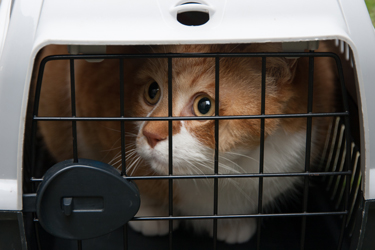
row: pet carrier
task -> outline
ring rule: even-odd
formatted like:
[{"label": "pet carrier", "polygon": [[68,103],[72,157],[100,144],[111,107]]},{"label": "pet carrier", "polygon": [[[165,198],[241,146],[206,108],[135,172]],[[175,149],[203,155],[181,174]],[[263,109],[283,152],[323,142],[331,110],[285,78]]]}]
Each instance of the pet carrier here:
[{"label": "pet carrier", "polygon": [[[1,0],[0,5],[0,144],[0,249],[374,249],[375,201],[375,170],[373,149],[375,145],[375,111],[372,102],[375,56],[375,33],[363,0],[261,1],[220,0],[172,1],[163,0],[133,1],[108,0],[104,1],[50,0],[22,1]],[[147,58],[164,58],[168,63],[168,90],[172,89],[173,61],[177,58],[209,58],[215,62],[215,100],[219,99],[220,59],[228,57],[260,58],[262,76],[262,112],[257,115],[220,116],[220,112],[210,117],[194,117],[190,120],[215,120],[215,159],[212,173],[186,176],[173,173],[172,151],[169,145],[169,174],[152,176],[127,176],[125,138],[128,121],[166,121],[172,128],[172,122],[191,118],[173,116],[171,100],[168,105],[168,115],[159,117],[128,117],[124,104],[124,70],[117,70],[119,82],[117,116],[81,116],[76,109],[81,97],[75,82],[77,75],[75,64],[83,61],[98,68],[103,60],[116,62],[115,67],[124,68],[124,62]],[[219,120],[258,119],[262,132],[268,119],[287,119],[302,118],[307,121],[305,154],[301,172],[263,172],[265,133],[260,133],[259,169],[256,173],[220,174],[218,144]],[[268,58],[306,58],[309,88],[306,113],[280,114],[266,114],[264,110],[266,65]],[[78,123],[116,121],[121,127],[119,134],[121,172],[104,162],[80,158],[81,138]],[[221,214],[218,210],[218,183],[225,178],[258,179],[258,209],[255,213],[239,214]],[[206,215],[176,214],[173,209],[173,184],[181,179],[210,179],[213,184],[213,213]],[[68,114],[38,114],[43,99],[43,76],[48,73],[48,63],[66,61],[70,86]],[[314,61],[324,57],[331,58],[335,62],[338,79],[337,97],[341,107],[334,112],[312,113]],[[115,48],[133,48],[153,46],[213,44],[261,44],[276,43],[283,49],[277,52],[238,52],[226,51],[218,53],[119,53]],[[136,214],[142,201],[134,181],[149,181],[153,179],[165,180],[169,213],[165,216],[141,216]],[[301,178],[303,185],[292,202],[278,203],[277,208],[265,210],[262,203],[265,178]],[[50,155],[39,130],[41,124],[68,124],[71,135],[69,149],[72,156],[57,163]],[[257,231],[249,241],[239,244],[228,244],[218,239],[217,225],[219,220],[255,218],[258,222]],[[317,170],[310,167],[311,126],[313,117],[329,117],[332,121],[320,158]],[[148,237],[136,232],[128,225],[128,221],[151,221],[168,220],[168,236]],[[213,225],[212,237],[196,234],[185,228],[173,230],[173,224],[182,220],[211,220]],[[51,46],[63,47],[66,53],[42,57],[42,50]],[[319,52],[318,47],[324,43],[332,43],[331,52]],[[168,144],[173,145],[171,128],[168,133]],[[168,92],[168,99],[173,100],[172,91]],[[220,110],[217,102],[214,110]]]}]

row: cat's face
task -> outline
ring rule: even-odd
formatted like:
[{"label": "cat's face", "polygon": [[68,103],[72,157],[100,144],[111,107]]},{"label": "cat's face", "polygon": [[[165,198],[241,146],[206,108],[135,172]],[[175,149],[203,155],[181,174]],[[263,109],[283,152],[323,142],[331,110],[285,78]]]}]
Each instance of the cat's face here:
[{"label": "cat's face", "polygon": [[[172,58],[172,116],[213,116],[217,114],[215,106],[215,58]],[[219,116],[238,115],[261,115],[261,58],[221,58],[219,76]],[[215,139],[214,133],[215,125],[215,120],[186,120],[184,121],[173,121],[172,131],[173,157],[174,174],[213,174]],[[166,58],[150,59],[141,67],[132,91],[133,115],[143,117],[168,117],[168,64]],[[169,162],[168,152],[168,121],[147,121],[138,123],[138,132],[136,142],[136,149],[139,155],[148,162],[155,171],[161,174],[167,174]],[[251,150],[259,146],[260,134],[260,119],[238,119],[236,120],[220,120],[219,125],[219,147],[220,155],[228,160],[236,158],[236,153],[246,149]],[[275,58],[267,60],[266,95],[266,113],[271,114],[287,113],[288,102],[295,94],[288,85],[292,78],[290,67],[285,59]],[[256,52],[265,49],[276,50],[272,48],[224,46],[172,46],[167,48],[161,47],[159,52],[227,52],[234,49],[239,51]],[[270,136],[280,125],[280,119],[268,119],[266,122],[265,135]],[[225,167],[218,171],[223,173],[231,171]]]}]

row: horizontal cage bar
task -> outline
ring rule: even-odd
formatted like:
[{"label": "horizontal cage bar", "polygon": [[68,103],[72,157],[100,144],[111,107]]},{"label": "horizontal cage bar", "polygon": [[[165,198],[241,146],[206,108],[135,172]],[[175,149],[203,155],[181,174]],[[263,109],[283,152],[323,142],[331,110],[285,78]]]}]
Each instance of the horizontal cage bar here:
[{"label": "horizontal cage bar", "polygon": [[261,218],[278,217],[297,217],[318,216],[345,215],[349,212],[345,210],[346,211],[326,212],[316,212],[294,213],[286,213],[274,214],[276,213],[270,214],[258,214],[236,215],[223,215],[201,216],[170,216],[142,217],[135,217],[132,219],[136,221],[145,220],[180,220],[203,219],[225,219],[248,218],[256,218],[263,217]]},{"label": "horizontal cage bar", "polygon": [[250,119],[262,119],[285,118],[295,118],[318,117],[325,117],[344,116],[348,116],[350,112],[334,112],[330,113],[314,113],[292,114],[281,114],[259,115],[247,115],[225,116],[216,116],[184,117],[42,117],[34,116],[33,120],[40,121],[151,121],[171,121],[176,120],[180,121],[187,120],[219,120]]},{"label": "horizontal cage bar", "polygon": [[[220,179],[227,178],[247,178],[270,177],[297,177],[308,176],[312,177],[327,176],[352,175],[352,171],[348,171],[334,172],[307,172],[285,173],[266,173],[258,174],[260,173],[248,174],[244,173],[234,174],[223,174],[201,175],[171,175],[149,176],[124,176],[123,178],[130,180],[141,180],[164,179],[211,179],[216,178]],[[31,181],[35,182],[39,182],[43,181],[43,178],[31,178]]]},{"label": "horizontal cage bar", "polygon": [[251,52],[246,53],[156,53],[152,54],[148,53],[142,54],[102,54],[94,55],[96,54],[64,55],[55,55],[46,57],[42,60],[42,64],[52,60],[82,59],[104,59],[139,58],[196,58],[219,57],[330,57],[336,60],[341,60],[337,54],[329,52],[313,52],[315,53],[307,52],[257,52],[259,53]]}]

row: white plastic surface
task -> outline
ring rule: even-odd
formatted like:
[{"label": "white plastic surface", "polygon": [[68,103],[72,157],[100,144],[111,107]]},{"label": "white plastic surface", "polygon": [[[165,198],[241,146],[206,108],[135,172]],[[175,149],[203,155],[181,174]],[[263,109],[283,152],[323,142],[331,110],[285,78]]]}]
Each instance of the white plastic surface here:
[{"label": "white plastic surface", "polygon": [[10,15],[11,7],[12,0],[0,0],[0,56],[1,58],[2,47],[3,49],[4,42],[6,35],[8,27]]},{"label": "white plastic surface", "polygon": [[0,198],[1,210],[15,210],[13,205],[18,203],[17,198],[18,200],[18,186],[17,179],[0,179]]},{"label": "white plastic surface", "polygon": [[265,1],[251,0],[228,0],[203,1],[210,9],[210,21],[201,26],[186,26],[179,23],[175,18],[176,9],[182,1],[153,0],[133,1],[118,1],[112,0],[104,1],[92,0],[88,6],[86,1],[66,0],[64,1],[45,1],[41,15],[36,43],[44,45],[52,40],[61,43],[77,43],[124,44],[125,40],[127,44],[206,43],[264,42],[269,41],[312,40],[332,36],[347,37],[347,29],[338,2],[333,0],[298,1],[294,0],[290,1],[270,0]]},{"label": "white plastic surface", "polygon": [[349,44],[353,51],[358,79],[358,83],[357,90],[358,94],[357,98],[359,107],[359,111],[361,126],[361,166],[364,178],[364,193],[365,199],[375,199],[375,175],[371,175],[370,172],[375,171],[375,98],[372,97],[375,92],[375,73],[374,69],[375,61],[375,32],[366,8],[365,1],[341,0],[340,4],[348,29],[348,34],[351,40]]},{"label": "white plastic surface", "polygon": [[0,187],[0,210],[22,210],[22,157],[25,116],[31,72],[33,64],[33,46],[41,8],[42,4],[41,0],[31,1],[27,0],[14,1],[11,16],[7,33],[5,38],[4,45],[0,60],[0,115],[1,119],[0,126]]},{"label": "white plastic surface", "polygon": [[[363,120],[361,133],[362,137],[362,166],[365,178],[365,199],[375,198],[375,176],[369,174],[370,169],[375,169],[375,107],[372,95],[375,91],[374,83],[375,73],[373,69],[375,62],[375,34],[363,0],[269,0],[265,1],[253,0],[196,0],[202,5],[180,5],[189,1],[159,0],[126,1],[122,0],[91,0],[89,5],[86,0],[16,0],[13,6],[6,37],[0,37],[0,41],[5,41],[0,61],[0,185],[8,185],[6,180],[17,181],[17,188],[12,191],[16,198],[6,201],[0,200],[0,209],[22,210],[22,157],[24,125],[28,93],[34,58],[40,49],[49,44],[109,45],[156,44],[227,43],[236,43],[304,41],[312,41],[328,39],[339,39],[346,42],[352,49],[358,75],[358,99],[362,100],[360,108],[360,115]],[[206,24],[199,26],[184,26],[176,20],[176,14],[189,8],[210,13],[210,19]],[[0,198],[9,193],[0,188]]]}]

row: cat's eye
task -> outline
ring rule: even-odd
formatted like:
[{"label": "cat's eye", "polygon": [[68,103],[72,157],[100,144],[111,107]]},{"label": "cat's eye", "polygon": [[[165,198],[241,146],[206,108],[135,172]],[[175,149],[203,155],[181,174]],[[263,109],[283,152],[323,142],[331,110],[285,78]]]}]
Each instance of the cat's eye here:
[{"label": "cat's eye", "polygon": [[200,95],[199,97],[198,95],[194,101],[193,108],[193,113],[197,116],[212,116],[214,113],[215,103],[213,99],[207,95]]},{"label": "cat's eye", "polygon": [[159,101],[160,97],[160,88],[157,82],[154,81],[154,82],[149,83],[146,87],[144,93],[144,97],[148,104],[154,105]]}]

